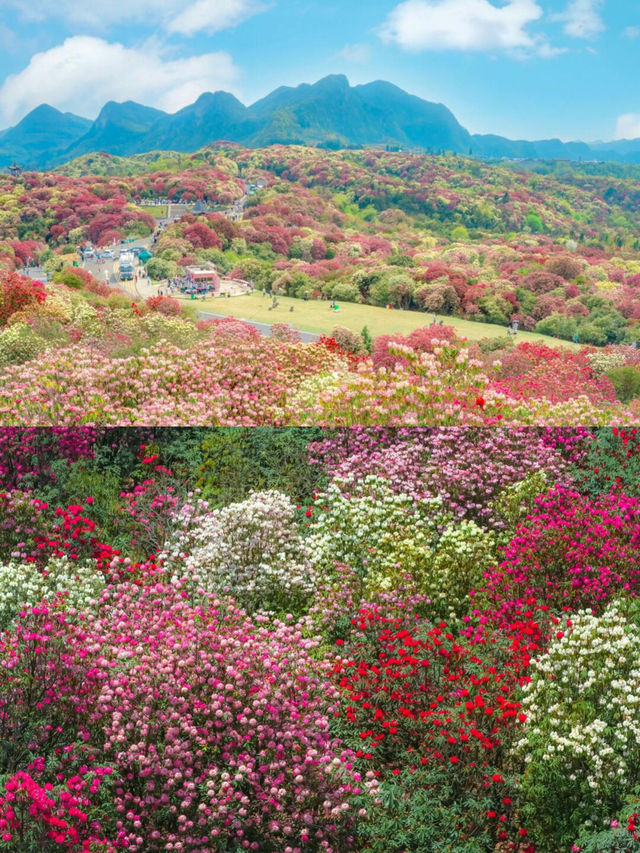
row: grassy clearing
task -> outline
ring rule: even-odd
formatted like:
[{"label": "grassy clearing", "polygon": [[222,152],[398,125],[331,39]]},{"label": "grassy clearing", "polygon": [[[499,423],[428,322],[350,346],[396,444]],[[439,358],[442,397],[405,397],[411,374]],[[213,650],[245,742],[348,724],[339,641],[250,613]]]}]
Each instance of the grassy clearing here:
[{"label": "grassy clearing", "polygon": [[[287,323],[300,330],[320,334],[329,334],[335,326],[343,326],[359,333],[366,324],[372,336],[397,333],[405,334],[431,323],[433,315],[414,311],[390,310],[372,306],[349,303],[339,303],[339,312],[332,311],[327,301],[309,301],[279,296],[280,307],[270,311],[271,299],[258,292],[250,294],[229,299],[218,297],[196,302],[199,310],[269,324],[281,322]],[[455,329],[458,335],[474,341],[489,337],[506,337],[506,327],[493,324],[474,322],[454,317],[438,317]],[[550,345],[578,348],[572,343],[529,332],[519,332],[516,340],[543,343]]]},{"label": "grassy clearing", "polygon": [[136,209],[140,210],[153,216],[157,219],[167,219],[167,205],[137,205]]}]

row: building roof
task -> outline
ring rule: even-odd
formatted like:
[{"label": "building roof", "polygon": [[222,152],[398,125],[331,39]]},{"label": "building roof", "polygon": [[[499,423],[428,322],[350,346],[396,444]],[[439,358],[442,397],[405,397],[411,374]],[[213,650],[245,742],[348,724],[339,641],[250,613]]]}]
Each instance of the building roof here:
[{"label": "building roof", "polygon": [[218,278],[218,272],[215,266],[210,263],[187,266],[185,271],[195,279],[200,278],[211,278],[213,277]]}]

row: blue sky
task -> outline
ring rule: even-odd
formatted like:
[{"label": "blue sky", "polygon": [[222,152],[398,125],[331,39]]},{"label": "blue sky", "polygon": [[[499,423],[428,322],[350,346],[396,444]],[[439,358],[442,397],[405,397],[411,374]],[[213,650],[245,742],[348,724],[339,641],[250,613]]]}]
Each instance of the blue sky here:
[{"label": "blue sky", "polygon": [[608,139],[640,136],[640,0],[342,0],[52,0],[0,0],[0,128],[14,123],[42,101],[93,119],[104,101],[130,99],[173,111],[193,101],[204,90],[226,89],[248,104],[279,86],[312,82],[329,73],[346,73],[353,84],[384,78],[426,99],[445,103],[471,132],[493,132],[516,138]]}]

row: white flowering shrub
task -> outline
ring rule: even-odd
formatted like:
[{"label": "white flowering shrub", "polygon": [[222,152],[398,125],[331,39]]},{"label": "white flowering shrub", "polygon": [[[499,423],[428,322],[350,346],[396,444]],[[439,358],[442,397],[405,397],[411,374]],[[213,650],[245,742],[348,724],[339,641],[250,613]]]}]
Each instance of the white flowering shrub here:
[{"label": "white flowering shrub", "polygon": [[565,631],[560,631],[546,654],[532,663],[530,683],[524,688],[523,709],[527,716],[525,735],[516,745],[516,751],[524,762],[523,797],[526,825],[534,830],[540,850],[565,850],[576,840],[576,826],[583,831],[600,830],[609,825],[621,809],[626,795],[640,783],[640,628],[614,603],[599,617],[582,610],[568,619]]},{"label": "white flowering shrub", "polygon": [[367,586],[372,589],[391,589],[398,578],[410,572],[418,579],[428,570],[432,549],[436,541],[439,527],[444,519],[441,499],[437,498],[418,498],[395,492],[384,478],[374,475],[358,478],[354,474],[334,479],[326,491],[317,497],[308,545],[318,570],[331,570],[337,564],[347,564],[365,578]]},{"label": "white flowering shrub", "polygon": [[44,351],[46,344],[27,324],[18,322],[10,326],[0,333],[0,365],[9,364],[22,364],[35,358]]},{"label": "white flowering shrub", "polygon": [[295,609],[303,605],[314,591],[316,574],[296,520],[296,507],[284,493],[273,490],[253,493],[244,501],[212,510],[205,501],[185,505],[176,515],[176,529],[159,559],[175,578],[185,578],[209,592],[227,592],[249,610],[273,610],[278,612]]},{"label": "white flowering shrub", "polygon": [[88,565],[71,562],[64,558],[53,558],[48,562],[45,570],[40,570],[31,563],[14,563],[0,564],[0,631],[6,629],[18,615],[23,606],[35,605],[44,599],[51,600],[59,593],[66,593],[65,599],[67,608],[87,611],[100,597],[104,588],[104,575],[93,565]]},{"label": "white flowering shrub", "polygon": [[625,365],[627,357],[623,351],[614,351],[606,349],[601,349],[587,355],[587,359],[592,369],[599,373],[604,374],[611,370]]},{"label": "white flowering shrub", "polygon": [[497,534],[493,531],[484,529],[471,520],[464,520],[456,524],[450,524],[443,531],[434,549],[429,568],[422,579],[421,590],[427,594],[432,603],[433,610],[442,618],[451,623],[455,623],[472,610],[472,603],[469,593],[483,584],[485,570],[495,563],[497,556]]}]

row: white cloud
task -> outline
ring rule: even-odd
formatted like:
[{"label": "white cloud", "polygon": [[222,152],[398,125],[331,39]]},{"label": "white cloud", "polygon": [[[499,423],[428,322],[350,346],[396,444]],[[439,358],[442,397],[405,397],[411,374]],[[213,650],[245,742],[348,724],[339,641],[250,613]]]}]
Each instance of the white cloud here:
[{"label": "white cloud", "polygon": [[622,115],[618,118],[616,132],[616,139],[636,139],[640,138],[640,114],[629,113]]},{"label": "white cloud", "polygon": [[562,14],[554,16],[554,20],[563,21],[565,33],[571,37],[581,39],[592,39],[605,29],[604,24],[598,11],[603,0],[571,0],[566,9]]},{"label": "white cloud", "polygon": [[186,3],[182,0],[110,0],[100,3],[89,0],[58,0],[54,3],[48,0],[0,0],[0,7],[19,11],[24,20],[44,21],[54,17],[63,19],[76,28],[89,27],[95,30],[104,30],[117,23],[124,27],[136,23],[149,23],[171,31],[190,35],[199,31],[213,32],[235,25],[265,8],[255,0],[197,0]]},{"label": "white cloud", "polygon": [[369,46],[365,44],[356,43],[354,44],[347,45],[340,51],[339,56],[345,59],[349,62],[360,64],[367,64],[371,59],[371,50]]},{"label": "white cloud", "polygon": [[134,100],[169,111],[174,111],[190,103],[202,92],[222,88],[233,92],[239,73],[228,53],[220,52],[204,54],[182,59],[166,59],[156,45],[148,44],[133,49],[87,35],[68,38],[62,45],[34,55],[25,69],[6,78],[0,89],[0,117],[10,124],[41,103],[46,102],[60,109],[73,111],[88,117],[94,117],[107,100]]},{"label": "white cloud", "polygon": [[640,26],[629,26],[623,31],[623,35],[627,38],[634,40],[635,39],[640,38]]},{"label": "white cloud", "polygon": [[168,31],[188,35],[192,35],[197,32],[204,31],[212,33],[235,26],[265,8],[252,0],[198,0],[194,4],[190,5],[168,23]]},{"label": "white cloud", "polygon": [[525,51],[551,55],[555,52],[545,41],[529,32],[526,27],[542,18],[543,10],[536,0],[509,0],[506,5],[496,6],[486,0],[405,0],[392,11],[380,30],[380,35],[385,41],[394,42],[404,49],[413,51],[450,49],[466,51],[487,50]]}]

